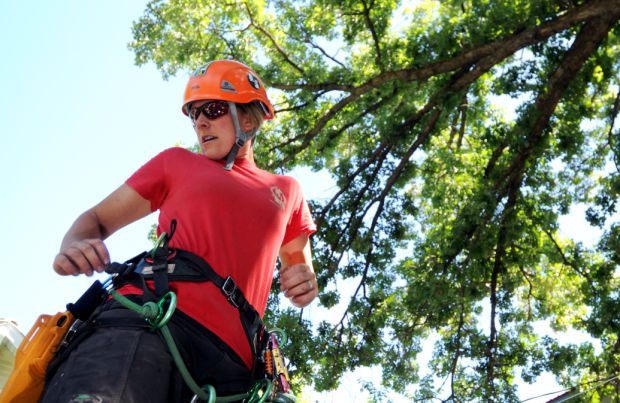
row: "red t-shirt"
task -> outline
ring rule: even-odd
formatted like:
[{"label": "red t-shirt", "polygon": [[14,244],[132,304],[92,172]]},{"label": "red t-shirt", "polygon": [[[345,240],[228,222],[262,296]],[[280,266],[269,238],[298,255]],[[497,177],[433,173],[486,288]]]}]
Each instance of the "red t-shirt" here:
[{"label": "red t-shirt", "polygon": [[[164,151],[149,161],[125,182],[151,203],[151,211],[160,210],[157,233],[168,232],[171,219],[177,219],[177,227],[169,246],[189,251],[205,259],[221,277],[231,275],[246,298],[262,316],[264,312],[280,247],[300,235],[313,233],[316,228],[298,182],[291,177],[272,174],[262,170],[246,159],[237,159],[231,172],[222,169],[223,163],[181,148],[172,148]],[[252,355],[236,309],[226,299],[219,289],[211,283],[171,282],[169,288],[177,294],[177,307],[220,337],[251,367]]]}]

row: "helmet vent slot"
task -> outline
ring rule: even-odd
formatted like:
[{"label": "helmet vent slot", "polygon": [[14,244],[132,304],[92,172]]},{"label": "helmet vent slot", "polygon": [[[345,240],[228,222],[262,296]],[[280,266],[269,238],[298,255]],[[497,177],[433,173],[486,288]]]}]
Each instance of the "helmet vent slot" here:
[{"label": "helmet vent slot", "polygon": [[229,82],[225,80],[222,80],[221,83],[221,90],[224,91],[230,92],[237,93],[237,91],[233,85]]}]

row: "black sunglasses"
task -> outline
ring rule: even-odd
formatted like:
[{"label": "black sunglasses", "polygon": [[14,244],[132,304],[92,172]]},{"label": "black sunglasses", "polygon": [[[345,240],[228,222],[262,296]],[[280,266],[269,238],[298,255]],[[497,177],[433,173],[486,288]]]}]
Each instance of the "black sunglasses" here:
[{"label": "black sunglasses", "polygon": [[190,107],[188,114],[191,120],[195,123],[199,119],[201,112],[208,120],[214,120],[222,116],[226,115],[229,111],[229,106],[227,102],[221,101],[211,101],[204,104],[198,107]]}]

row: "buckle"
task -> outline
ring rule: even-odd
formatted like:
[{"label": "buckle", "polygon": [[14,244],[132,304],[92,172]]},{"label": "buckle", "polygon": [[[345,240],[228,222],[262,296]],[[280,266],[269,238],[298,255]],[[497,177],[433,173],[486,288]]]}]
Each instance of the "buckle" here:
[{"label": "buckle", "polygon": [[[158,264],[154,264],[152,267],[151,265],[151,271],[154,273],[165,271],[169,272],[170,271],[167,263],[162,263]],[[145,273],[144,272],[146,271],[146,267],[145,270],[143,270],[143,274],[147,274]]]},{"label": "buckle", "polygon": [[78,331],[78,329],[81,325],[83,323],[81,319],[76,319],[72,325],[69,328],[67,332],[61,342],[59,346],[59,348],[61,347],[65,347],[69,345],[75,336]]},{"label": "buckle", "polygon": [[228,300],[235,308],[239,308],[239,305],[235,298],[238,288],[235,283],[231,276],[227,276],[221,288],[222,293],[226,296]]},{"label": "buckle", "polygon": [[122,274],[128,269],[129,265],[125,263],[122,263],[112,262],[105,268],[105,272],[109,274]]}]

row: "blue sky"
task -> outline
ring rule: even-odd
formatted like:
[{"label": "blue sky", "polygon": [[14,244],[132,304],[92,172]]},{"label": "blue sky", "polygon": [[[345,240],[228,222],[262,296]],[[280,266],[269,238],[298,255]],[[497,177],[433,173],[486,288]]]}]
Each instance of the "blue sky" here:
[{"label": "blue sky", "polygon": [[[0,151],[0,170],[4,178],[0,209],[4,213],[0,222],[0,243],[6,251],[0,284],[0,316],[14,319],[23,331],[27,331],[40,313],[55,313],[79,296],[95,278],[57,276],[52,269],[52,263],[65,233],[78,215],[98,202],[123,183],[131,173],[160,151],[178,142],[190,146],[196,140],[189,120],[181,113],[182,98],[188,76],[183,72],[165,82],[153,65],[138,67],[134,65],[134,55],[126,46],[132,39],[131,26],[142,14],[146,1],[116,1],[103,2],[68,0],[54,2],[40,1],[0,2],[0,53],[4,59],[0,66],[0,133],[4,143]],[[157,215],[152,215],[119,231],[106,241],[112,260],[123,261],[152,246],[146,236]],[[329,188],[323,174],[321,181],[312,180],[306,172],[292,175],[301,180],[309,198]]]},{"label": "blue sky", "polygon": [[[3,61],[0,65],[0,133],[4,144],[0,151],[0,167],[4,180],[0,206],[3,213],[0,228],[0,243],[5,251],[0,288],[0,317],[10,317],[17,321],[22,330],[27,330],[39,314],[63,310],[66,303],[76,298],[93,279],[57,276],[50,266],[64,234],[76,217],[115,189],[137,168],[158,152],[178,141],[187,144],[195,142],[191,126],[180,110],[186,77],[182,75],[165,82],[152,65],[140,68],[133,64],[133,53],[126,47],[131,39],[131,23],[143,13],[145,1],[66,1],[50,2],[42,1],[0,2],[0,51]],[[124,260],[149,247],[146,234],[155,217],[151,216],[120,232],[108,244],[113,260]]]},{"label": "blue sky", "polygon": [[[127,45],[131,40],[131,24],[142,14],[146,1],[141,0],[100,2],[71,0],[49,1],[0,1],[0,134],[3,144],[0,150],[0,171],[4,180],[0,200],[0,244],[3,248],[0,288],[0,317],[15,319],[22,331],[26,332],[40,313],[64,311],[65,303],[74,301],[95,278],[57,276],[52,269],[52,262],[66,231],[77,216],[117,188],[137,168],[160,151],[179,142],[189,145],[194,143],[194,134],[188,120],[180,111],[186,75],[182,73],[166,82],[152,65],[137,67]],[[106,242],[113,260],[122,261],[151,247],[146,235],[156,217],[152,215],[120,231]],[[300,180],[309,198],[329,191],[330,182],[322,175],[319,181],[306,172],[292,175]],[[575,228],[590,243],[598,235],[584,230],[583,211],[578,211],[563,221],[565,229]],[[359,396],[357,386],[350,385],[345,395],[349,399]]]},{"label": "blue sky", "polygon": [[[52,263],[65,233],[78,215],[98,202],[123,183],[132,172],[160,151],[177,143],[191,145],[196,141],[190,122],[181,112],[182,98],[188,76],[181,73],[165,82],[153,65],[140,67],[134,66],[134,55],[126,46],[132,40],[131,23],[141,16],[147,0],[115,0],[104,2],[69,0],[53,1],[27,1],[21,2],[0,1],[0,133],[3,145],[0,149],[0,171],[4,180],[0,201],[0,244],[5,252],[0,283],[0,318],[14,319],[25,334],[41,313],[51,314],[65,310],[65,305],[76,300],[95,279],[105,280],[106,275],[65,277],[54,274]],[[157,218],[152,215],[115,233],[106,242],[113,261],[123,261],[152,246],[147,239],[148,230]],[[291,174],[302,183],[308,198],[330,191],[331,181],[324,174],[319,181],[306,170]],[[361,390],[356,384],[344,393],[356,400]]]}]

